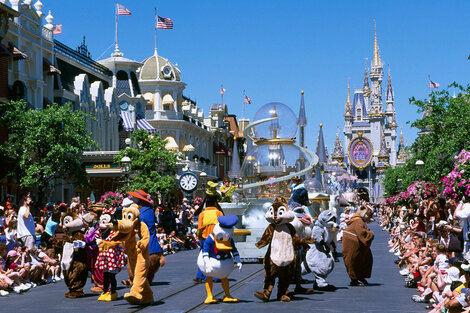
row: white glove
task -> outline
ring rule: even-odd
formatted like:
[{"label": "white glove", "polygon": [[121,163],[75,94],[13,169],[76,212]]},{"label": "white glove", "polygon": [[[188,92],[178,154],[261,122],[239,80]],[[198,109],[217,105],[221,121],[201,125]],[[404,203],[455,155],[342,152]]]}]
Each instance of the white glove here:
[{"label": "white glove", "polygon": [[99,245],[99,243],[103,240],[101,239],[95,239],[97,245]]},{"label": "white glove", "polygon": [[210,273],[212,271],[212,267],[210,263],[209,257],[204,257],[203,260],[204,260],[205,270],[206,273]]},{"label": "white glove", "polygon": [[83,248],[85,247],[85,242],[80,240],[75,240],[74,242],[73,240],[73,245],[74,249]]},{"label": "white glove", "polygon": [[240,259],[239,255],[236,255],[235,257],[235,261],[236,263],[235,267],[238,267],[239,271],[241,271],[242,265],[241,259]]}]

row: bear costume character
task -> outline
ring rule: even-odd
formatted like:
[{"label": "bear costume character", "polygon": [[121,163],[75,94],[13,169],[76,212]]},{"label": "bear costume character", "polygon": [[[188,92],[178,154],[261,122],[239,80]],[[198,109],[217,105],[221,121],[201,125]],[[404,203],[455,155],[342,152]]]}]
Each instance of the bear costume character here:
[{"label": "bear costume character", "polygon": [[82,219],[74,212],[69,210],[62,218],[61,222],[67,233],[67,235],[64,239],[63,249],[61,263],[61,267],[64,277],[64,281],[69,291],[65,293],[65,297],[70,298],[77,298],[84,297],[83,289],[86,283],[88,276],[88,262],[85,249],[86,247],[84,232],[83,230],[85,225]]},{"label": "bear costume character", "polygon": [[228,276],[234,268],[233,264],[235,259],[236,266],[241,270],[242,266],[241,260],[233,239],[234,226],[239,221],[236,215],[218,216],[218,223],[214,226],[213,231],[204,242],[204,245],[198,257],[197,263],[200,270],[206,277],[206,285],[207,297],[203,303],[208,304],[216,303],[219,301],[212,295],[213,281],[213,277],[220,279],[225,293],[224,302],[238,302],[239,300],[231,296],[229,288]]},{"label": "bear costume character", "polygon": [[[120,244],[124,241],[124,249],[128,258],[128,266],[132,268],[134,275],[130,292],[124,294],[124,299],[131,304],[148,304],[153,302],[153,293],[147,278],[147,274],[149,266],[149,232],[146,224],[140,221],[139,216],[140,214],[138,205],[134,204],[127,208],[122,209],[122,219],[117,221],[113,226],[113,229],[118,231],[114,236],[111,241],[101,241],[99,244],[100,251],[105,251],[112,247]],[[138,234],[139,240],[135,240]]]},{"label": "bear costume character", "polygon": [[346,222],[348,226],[343,232],[343,238],[342,243],[344,263],[351,281],[350,286],[360,286],[369,285],[365,278],[369,278],[371,274],[373,262],[373,257],[370,247],[374,238],[374,233],[365,225],[372,220],[373,211],[366,206],[361,206],[358,212],[357,212]]},{"label": "bear costume character", "polygon": [[326,280],[327,276],[333,271],[335,262],[333,254],[331,233],[331,229],[336,225],[336,218],[332,210],[326,210],[321,213],[318,218],[312,231],[312,237],[316,243],[310,244],[310,248],[307,252],[306,257],[301,266],[303,276],[308,273],[314,274],[315,279],[313,288],[308,290],[313,292],[314,289],[322,291],[332,291],[336,290],[336,287],[327,283]]},{"label": "bear costume character", "polygon": [[261,239],[256,243],[256,247],[261,248],[269,244],[263,263],[265,270],[265,275],[263,291],[254,293],[255,297],[265,302],[269,301],[270,296],[274,287],[276,278],[278,278],[278,289],[277,300],[285,302],[289,302],[290,298],[286,293],[290,283],[291,278],[295,272],[295,250],[298,250],[301,244],[314,243],[310,238],[300,239],[297,235],[294,227],[291,223],[294,219],[294,213],[290,211],[284,198],[280,199],[276,198],[271,206],[268,210],[265,215],[266,220],[270,223],[265,230]]}]

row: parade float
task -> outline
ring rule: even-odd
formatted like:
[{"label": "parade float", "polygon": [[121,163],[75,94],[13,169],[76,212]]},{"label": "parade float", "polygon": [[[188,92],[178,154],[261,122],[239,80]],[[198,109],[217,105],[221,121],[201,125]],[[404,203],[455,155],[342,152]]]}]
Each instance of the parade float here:
[{"label": "parade float", "polygon": [[[261,249],[256,248],[254,243],[260,239],[267,224],[264,215],[276,197],[290,198],[291,191],[289,187],[290,179],[296,176],[304,177],[308,180],[318,162],[318,156],[311,151],[296,144],[297,119],[293,111],[286,105],[275,101],[264,105],[256,113],[252,122],[244,130],[244,135],[247,141],[247,150],[241,168],[234,162],[229,176],[237,183],[238,188],[233,194],[232,203],[219,203],[226,214],[236,214],[239,218],[234,238],[243,261],[257,261],[264,256],[267,248]],[[325,199],[329,199],[325,193]]]}]

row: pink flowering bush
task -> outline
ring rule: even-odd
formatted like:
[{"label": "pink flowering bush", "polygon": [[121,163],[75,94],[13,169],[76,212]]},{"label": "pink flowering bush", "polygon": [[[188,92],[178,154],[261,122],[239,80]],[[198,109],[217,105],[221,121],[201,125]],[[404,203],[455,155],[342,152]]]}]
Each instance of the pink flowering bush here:
[{"label": "pink flowering bush", "polygon": [[438,189],[437,185],[426,182],[418,181],[412,184],[408,187],[407,191],[410,197],[411,197],[416,201],[424,200],[428,199],[432,199],[436,198],[438,193]]},{"label": "pink flowering bush", "polygon": [[470,196],[470,151],[462,150],[455,158],[454,169],[440,180],[443,188],[442,193],[445,197],[460,200],[465,196],[468,199]]},{"label": "pink flowering bush", "polygon": [[100,203],[104,204],[108,204],[113,206],[114,207],[120,207],[124,198],[124,196],[123,195],[119,193],[115,193],[110,191],[101,196],[100,201]]},{"label": "pink flowering bush", "polygon": [[197,196],[197,197],[191,199],[191,206],[194,207],[197,205],[198,206],[200,206],[202,204],[203,200],[202,198]]}]

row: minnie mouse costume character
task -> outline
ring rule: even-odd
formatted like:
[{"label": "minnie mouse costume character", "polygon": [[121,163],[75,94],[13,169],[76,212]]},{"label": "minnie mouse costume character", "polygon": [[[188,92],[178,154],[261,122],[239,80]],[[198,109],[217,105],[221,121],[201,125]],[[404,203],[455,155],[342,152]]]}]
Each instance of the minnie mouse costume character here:
[{"label": "minnie mouse costume character", "polygon": [[[96,263],[96,267],[103,272],[103,292],[97,301],[113,301],[117,299],[117,295],[116,286],[117,288],[116,274],[120,272],[121,268],[126,265],[126,256],[123,249],[119,244],[111,247],[106,250],[101,250],[98,255]],[[111,241],[117,231],[112,231],[115,209],[111,207],[107,207],[103,211],[100,217],[99,226],[102,238],[106,238],[105,241]],[[98,238],[97,241],[101,241]]]}]

